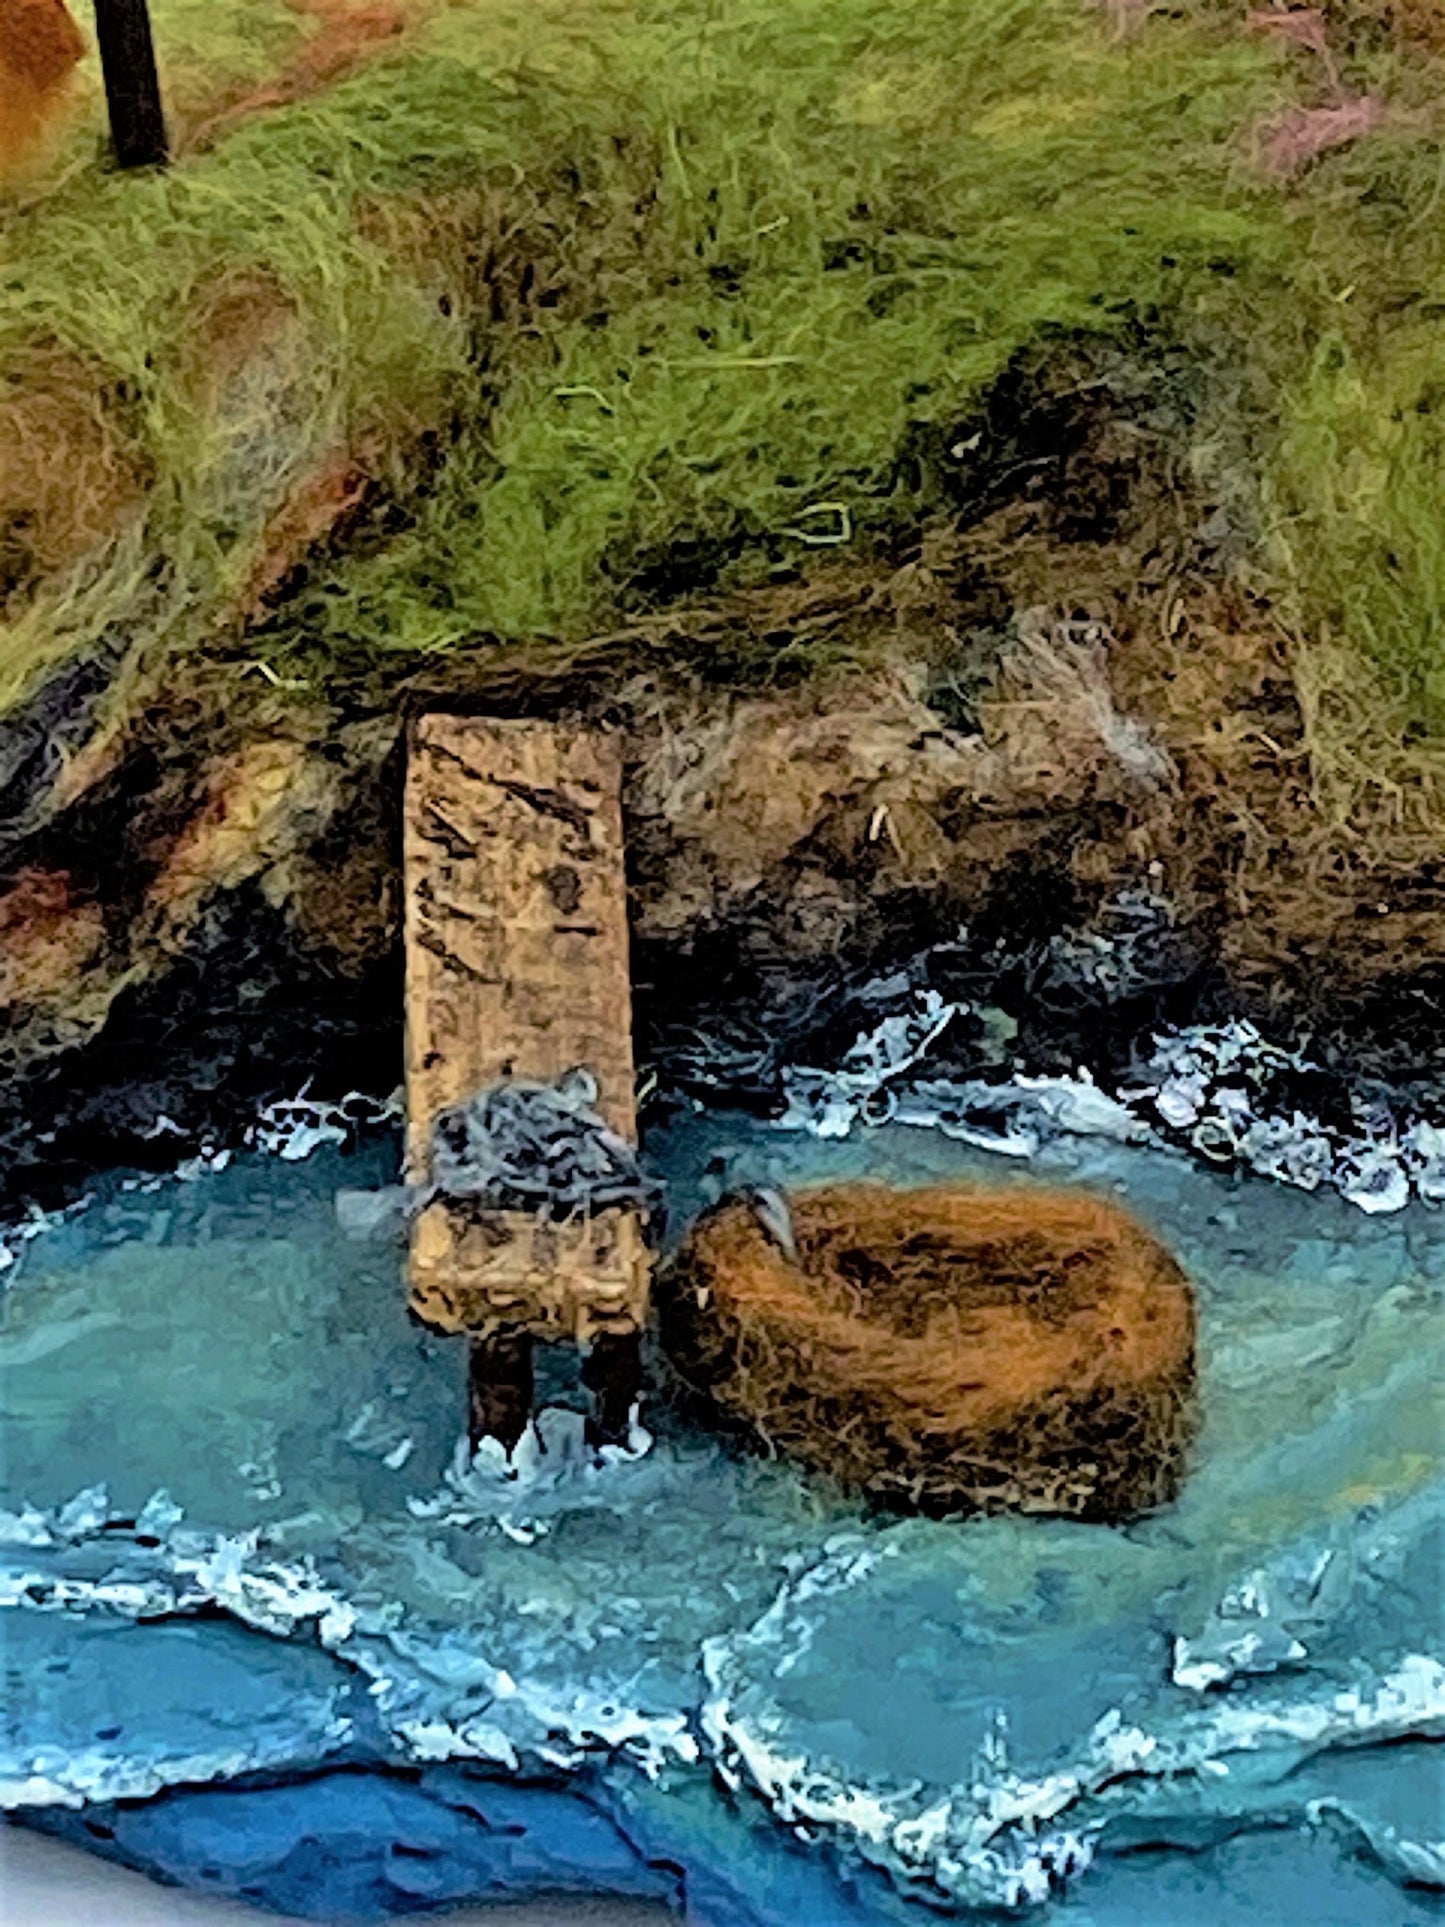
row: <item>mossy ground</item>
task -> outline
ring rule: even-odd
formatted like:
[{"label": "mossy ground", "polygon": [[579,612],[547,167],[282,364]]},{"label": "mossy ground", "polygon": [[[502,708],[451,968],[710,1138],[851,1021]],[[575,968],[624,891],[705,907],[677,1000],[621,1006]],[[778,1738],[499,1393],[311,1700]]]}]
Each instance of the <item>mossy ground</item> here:
[{"label": "mossy ground", "polygon": [[1283,621],[1359,653],[1427,723],[1445,712],[1445,545],[1440,528],[1445,352],[1445,174],[1436,61],[1405,4],[1332,9],[1343,86],[1386,100],[1384,125],[1283,183],[1252,162],[1250,132],[1324,85],[1314,53],[1243,29],[1241,10],[1203,0],[1152,14],[1124,33],[1078,0],[487,0],[387,10],[261,0],[151,0],[178,156],[158,178],[106,172],[93,61],[74,123],[39,170],[6,190],[0,408],[18,459],[0,490],[6,576],[0,711],[26,696],[49,664],[119,639],[143,686],[181,651],[239,654],[313,687],[357,666],[502,644],[540,659],[686,596],[805,576],[821,562],[878,554],[904,530],[968,516],[979,410],[1006,369],[1116,342],[1137,379],[1174,391],[1172,460],[1182,488],[1227,513]]},{"label": "mossy ground", "polygon": [[1220,0],[205,0],[151,0],[175,155],[164,175],[112,173],[93,56],[44,149],[0,187],[0,1034],[15,1155],[33,1161],[36,1117],[130,1115],[187,1010],[201,1069],[169,1062],[158,1109],[292,1086],[294,1067],[353,1080],[357,1039],[398,1041],[401,725],[428,704],[585,716],[624,733],[640,1022],[694,1024],[695,1008],[647,1011],[657,983],[726,982],[728,997],[775,1015],[818,967],[890,968],[943,931],[973,930],[968,996],[1029,1014],[1042,945],[1112,941],[1111,904],[1142,891],[1165,902],[1177,937],[1146,991],[1039,1015],[1027,1048],[1063,1068],[1209,1006],[1393,1080],[1439,1080],[1439,986],[1445,979],[1445,577],[1440,402],[1445,393],[1445,71],[1433,7],[1386,0],[1260,15]]}]

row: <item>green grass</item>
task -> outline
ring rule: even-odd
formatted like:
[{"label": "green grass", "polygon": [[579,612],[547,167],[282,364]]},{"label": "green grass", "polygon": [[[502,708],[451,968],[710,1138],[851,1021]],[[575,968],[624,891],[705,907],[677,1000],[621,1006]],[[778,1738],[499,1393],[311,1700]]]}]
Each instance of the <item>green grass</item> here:
[{"label": "green grass", "polygon": [[1318,225],[1331,244],[1297,272],[1301,284],[1314,280],[1307,328],[1277,351],[1282,378],[1278,421],[1266,446],[1267,476],[1277,493],[1283,552],[1316,617],[1400,677],[1422,714],[1445,719],[1445,276],[1445,155],[1422,142],[1381,137],[1370,152],[1340,160],[1332,182],[1336,203]]},{"label": "green grass", "polygon": [[[141,524],[41,587],[0,636],[0,709],[16,701],[44,665],[118,627],[143,652],[205,648],[221,635],[287,493],[335,448],[364,446],[407,513],[400,533],[335,562],[256,641],[256,650],[346,662],[502,639],[543,648],[581,638],[645,603],[649,566],[680,547],[727,558],[732,580],[779,560],[867,542],[928,508],[897,481],[897,453],[912,434],[965,421],[1004,367],[1063,334],[1139,333],[1237,371],[1206,394],[1194,435],[1248,450],[1247,490],[1262,504],[1261,557],[1309,623],[1343,632],[1401,679],[1419,711],[1445,710],[1445,544],[1439,536],[1445,375],[1442,154],[1422,111],[1285,190],[1257,179],[1245,159],[1245,130],[1294,93],[1300,69],[1209,11],[1116,43],[1077,0],[456,0],[397,54],[300,105],[250,120],[155,180],[102,174],[86,131],[56,183],[5,222],[0,368],[23,379],[37,342],[63,342],[120,394],[115,417],[153,475]],[[229,77],[261,72],[295,37],[294,18],[272,0],[207,5],[203,32],[193,0],[152,0],[156,35],[188,100],[205,98],[198,65],[212,33]],[[225,286],[270,286],[278,315],[250,358],[207,380],[205,321]],[[493,242],[556,292],[493,317],[477,257]],[[440,464],[407,458],[418,432],[445,422],[458,430]],[[1416,99],[1420,80],[1376,54],[1372,79]],[[407,208],[422,222],[405,249],[387,242]]]}]

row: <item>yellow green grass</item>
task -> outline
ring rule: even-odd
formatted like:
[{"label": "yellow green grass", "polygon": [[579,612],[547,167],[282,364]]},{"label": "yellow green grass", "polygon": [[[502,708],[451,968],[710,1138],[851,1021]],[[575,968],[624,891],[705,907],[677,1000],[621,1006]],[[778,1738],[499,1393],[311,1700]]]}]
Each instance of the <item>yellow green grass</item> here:
[{"label": "yellow green grass", "polygon": [[[724,584],[879,537],[940,511],[934,482],[897,458],[923,431],[946,445],[1009,363],[1079,336],[1198,357],[1179,463],[1207,472],[1228,448],[1235,510],[1248,522],[1257,570],[1300,624],[1347,639],[1402,685],[1421,717],[1445,716],[1445,245],[1445,171],[1430,56],[1369,39],[1354,78],[1394,103],[1384,129],[1283,187],[1250,165],[1248,131],[1311,83],[1300,55],[1242,35],[1231,10],[1208,5],[1121,38],[1077,0],[459,0],[434,9],[360,71],[293,105],[234,121],[158,177],[116,176],[100,167],[98,106],[39,181],[11,191],[0,232],[0,403],[60,367],[137,479],[134,503],[106,535],[12,592],[0,638],[0,711],[22,697],[49,663],[117,637],[142,658],[237,644],[237,624],[284,505],[327,460],[349,449],[384,489],[392,512],[357,545],[312,565],[303,591],[273,609],[245,645],[270,662],[342,663],[503,642],[545,651],[617,623],[675,589],[669,556],[700,557]],[[272,0],[151,0],[177,121],[200,124],[208,101],[273,72],[316,28]]]}]

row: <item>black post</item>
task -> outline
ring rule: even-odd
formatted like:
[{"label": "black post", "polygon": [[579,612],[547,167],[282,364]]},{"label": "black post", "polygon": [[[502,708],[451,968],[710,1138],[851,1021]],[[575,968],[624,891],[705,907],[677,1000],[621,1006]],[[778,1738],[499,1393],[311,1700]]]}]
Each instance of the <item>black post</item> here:
[{"label": "black post", "polygon": [[595,1448],[604,1445],[626,1446],[629,1442],[631,1413],[643,1390],[641,1333],[599,1333],[580,1369],[582,1382],[593,1394],[593,1409],[586,1426],[587,1442]]},{"label": "black post", "polygon": [[95,0],[97,35],[116,159],[121,168],[164,165],[168,157],[167,140],[149,17],[147,0]]},{"label": "black post", "polygon": [[533,1341],[530,1333],[522,1329],[503,1329],[485,1338],[473,1338],[470,1342],[469,1383],[469,1439],[473,1452],[486,1436],[499,1440],[509,1457],[519,1443],[532,1416],[534,1397]]}]

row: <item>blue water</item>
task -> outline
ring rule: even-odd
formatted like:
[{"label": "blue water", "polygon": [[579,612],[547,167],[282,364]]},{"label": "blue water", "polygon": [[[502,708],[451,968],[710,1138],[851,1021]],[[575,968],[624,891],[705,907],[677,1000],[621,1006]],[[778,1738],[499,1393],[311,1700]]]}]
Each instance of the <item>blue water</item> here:
[{"label": "blue water", "polygon": [[835,1176],[1069,1178],[1123,1195],[1178,1251],[1199,1285],[1204,1429],[1191,1480],[1171,1511],[1123,1531],[1049,1520],[875,1521],[828,1487],[654,1414],[651,1453],[595,1471],[575,1451],[575,1373],[564,1353],[548,1364],[544,1469],[520,1490],[456,1473],[463,1350],[408,1323],[396,1249],[346,1243],[334,1228],[334,1190],[390,1177],[394,1146],[288,1164],[255,1155],[191,1181],[103,1191],[86,1211],[31,1244],[5,1295],[4,1633],[8,1686],[0,1774],[11,1810],[170,1877],[319,1918],[369,1918],[478,1897],[586,1890],[655,1897],[714,1927],[826,1926],[1030,1906],[1043,1923],[1326,1923],[1394,1927],[1433,1916],[1442,1877],[1440,1383],[1445,1217],[1421,1209],[1371,1220],[1340,1201],[1222,1179],[1154,1152],[1078,1144],[1025,1173],[903,1128],[828,1146],[713,1113],[653,1134],[647,1153],[670,1178],[679,1223],[719,1182]]}]

